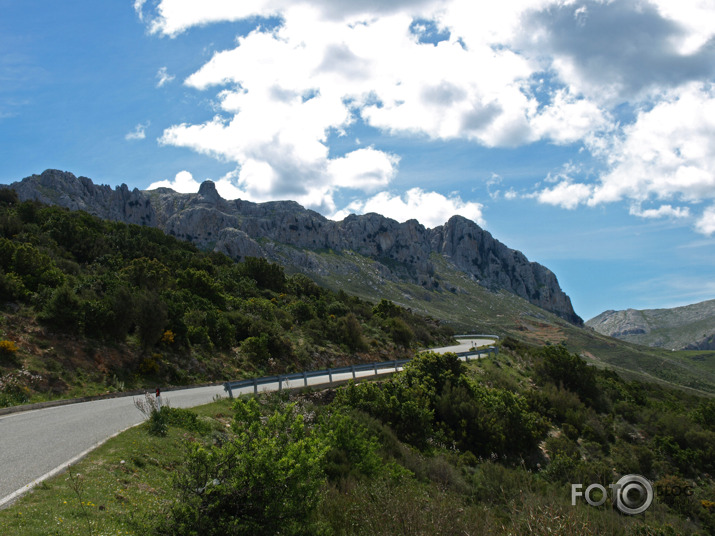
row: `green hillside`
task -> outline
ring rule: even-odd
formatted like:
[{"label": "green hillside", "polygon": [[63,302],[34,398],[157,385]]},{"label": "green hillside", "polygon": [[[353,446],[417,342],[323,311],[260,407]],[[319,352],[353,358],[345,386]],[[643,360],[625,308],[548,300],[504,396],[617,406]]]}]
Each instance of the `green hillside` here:
[{"label": "green hillside", "polygon": [[[372,267],[374,261],[351,252],[321,252],[316,254],[328,266],[334,267],[329,276],[316,279],[327,288],[341,288],[365,299],[383,296],[417,313],[441,319],[451,325],[458,332],[472,332],[510,336],[531,344],[551,344],[562,343],[594,365],[611,368],[632,378],[644,381],[675,385],[701,392],[715,393],[715,351],[676,351],[647,347],[603,335],[590,328],[578,327],[506,291],[486,289],[463,273],[450,268],[446,261],[435,255],[431,259],[443,275],[442,286],[450,290],[435,291],[404,281],[397,282],[381,278]],[[350,270],[354,265],[361,266],[361,271]]]},{"label": "green hillside", "polygon": [[452,269],[438,254],[431,259],[440,272],[439,291],[412,283],[382,278],[373,260],[350,251],[302,251],[326,268],[324,276],[316,277],[318,285],[303,275],[256,258],[238,264],[221,254],[202,251],[189,243],[167,236],[157,229],[104,221],[83,213],[16,200],[11,191],[1,189],[0,214],[0,371],[3,377],[1,404],[111,392],[156,385],[182,385],[364,362],[410,357],[416,349],[449,343],[454,332],[491,333],[535,344],[563,344],[597,366],[612,368],[632,378],[681,386],[699,392],[715,393],[715,351],[672,352],[630,344],[569,323],[509,292],[486,289],[463,272]]},{"label": "green hillside", "polygon": [[199,251],[195,246],[166,235],[157,229],[104,221],[89,215],[17,200],[3,189],[0,213],[0,404],[10,405],[49,397],[94,394],[154,385],[184,385],[367,361],[379,361],[410,355],[417,348],[449,343],[453,332],[438,321],[418,316],[388,302],[375,304],[342,292],[326,290],[302,275],[286,276],[282,268],[255,257],[238,264],[221,254]]}]

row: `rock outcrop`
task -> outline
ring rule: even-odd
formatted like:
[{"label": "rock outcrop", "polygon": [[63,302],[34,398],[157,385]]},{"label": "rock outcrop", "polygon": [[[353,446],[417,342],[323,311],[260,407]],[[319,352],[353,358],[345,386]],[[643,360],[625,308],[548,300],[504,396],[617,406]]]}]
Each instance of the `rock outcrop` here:
[{"label": "rock outcrop", "polygon": [[211,181],[203,182],[197,194],[179,194],[165,187],[149,191],[129,190],[125,184],[117,188],[94,185],[90,179],[55,170],[48,170],[40,175],[34,175],[12,185],[22,200],[31,199],[89,212],[103,218],[141,225],[155,226],[176,237],[190,241],[203,248],[216,249],[238,260],[248,256],[263,256],[307,273],[324,271],[325,267],[310,253],[317,251],[354,252],[376,261],[381,276],[401,279],[416,283],[428,290],[439,290],[441,282],[431,256],[437,254],[487,288],[507,290],[577,325],[583,324],[574,311],[569,297],[562,291],[554,274],[544,266],[529,261],[521,252],[508,248],[470,220],[456,215],[442,226],[428,230],[415,219],[402,223],[377,214],[351,215],[339,222],[330,220],[291,201],[256,203],[240,200],[227,201],[222,198]]},{"label": "rock outcrop", "polygon": [[618,311],[607,310],[585,323],[597,332],[634,343],[671,349],[702,350],[715,350],[715,299],[694,304],[668,309],[648,309],[640,310],[630,309]]}]

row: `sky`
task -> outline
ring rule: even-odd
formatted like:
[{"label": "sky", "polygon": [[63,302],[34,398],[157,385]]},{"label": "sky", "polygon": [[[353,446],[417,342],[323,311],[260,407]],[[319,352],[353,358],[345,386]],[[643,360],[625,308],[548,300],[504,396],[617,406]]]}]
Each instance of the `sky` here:
[{"label": "sky", "polygon": [[402,222],[414,217],[427,227],[439,226],[456,213],[471,219],[500,241],[553,270],[578,313],[586,320],[608,309],[673,307],[715,298],[715,5],[711,0],[503,0],[497,2],[410,0],[72,0],[0,0],[0,183],[7,184],[52,167],[92,178],[96,183],[145,189],[167,186],[181,192],[196,192],[202,180],[213,179],[223,198],[257,201],[291,199],[332,219],[374,211]]}]

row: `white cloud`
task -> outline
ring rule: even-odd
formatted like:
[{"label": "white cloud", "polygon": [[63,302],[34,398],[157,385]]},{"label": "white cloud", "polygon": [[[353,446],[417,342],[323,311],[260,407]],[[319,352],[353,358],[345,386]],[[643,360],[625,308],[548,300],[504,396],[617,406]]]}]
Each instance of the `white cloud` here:
[{"label": "white cloud", "polygon": [[135,128],[131,131],[125,135],[125,139],[129,141],[134,140],[142,140],[146,138],[146,128],[148,128],[151,123],[147,121],[146,123],[137,124]]},{"label": "white cloud", "polygon": [[581,98],[577,98],[564,89],[555,92],[552,101],[540,111],[532,116],[531,124],[537,137],[541,139],[549,139],[558,144],[569,144],[585,139],[593,133],[604,130],[609,132],[613,127],[613,121],[606,112],[597,106],[594,102]]},{"label": "white cloud", "polygon": [[167,67],[161,67],[158,71],[156,75],[157,81],[156,86],[157,88],[161,87],[175,79],[175,76],[168,74],[168,70]]},{"label": "white cloud", "polygon": [[[659,95],[665,88],[674,88],[691,81],[712,77],[715,73],[715,49],[706,43],[713,34],[713,26],[702,21],[713,21],[711,2],[708,15],[699,20],[700,15],[708,11],[701,2],[689,0],[685,3],[691,7],[682,10],[666,0],[658,0],[656,5],[652,2],[623,1],[619,2],[593,0],[584,2],[554,2],[543,9],[532,10],[523,17],[524,26],[516,42],[525,55],[541,63],[544,69],[556,73],[561,82],[575,95],[583,95],[599,105],[614,107],[628,100],[637,100]],[[588,10],[582,11],[585,4]]]},{"label": "white cloud", "polygon": [[710,235],[715,233],[715,205],[706,208],[701,217],[696,223],[696,230],[701,233],[706,235]]},{"label": "white cloud", "polygon": [[[511,146],[534,139],[534,130],[529,126],[530,98],[520,91],[521,79],[531,74],[528,64],[508,49],[497,51],[486,45],[468,52],[456,38],[436,45],[420,44],[410,30],[413,17],[399,10],[361,24],[348,24],[340,19],[324,18],[320,11],[297,2],[281,11],[285,24],[271,32],[256,30],[238,39],[236,48],[219,52],[184,81],[187,86],[203,91],[217,87],[221,115],[202,124],[179,124],[166,129],[161,139],[162,144],[184,147],[237,164],[237,186],[253,200],[293,198],[317,210],[334,211],[333,193],[339,188],[358,188],[369,193],[385,187],[395,176],[398,157],[373,147],[356,151],[340,158],[330,158],[327,140],[331,132],[341,134],[360,117],[373,126],[392,132],[425,134],[436,139],[468,138],[490,146]],[[258,3],[213,12],[211,6],[201,15],[191,15],[185,10],[174,18],[167,15],[179,5],[162,1],[162,15],[168,35],[191,19],[196,25],[220,16],[230,20],[260,7]]]},{"label": "white cloud", "polygon": [[510,188],[504,195],[505,199],[510,200],[516,199],[518,197],[518,193],[512,188]]},{"label": "white cloud", "polygon": [[[471,0],[245,0],[241,2],[160,0],[148,23],[150,31],[173,38],[195,26],[260,17],[278,17],[282,23],[270,31],[258,28],[236,40],[236,46],[218,53],[183,81],[188,88],[216,94],[219,116],[199,124],[176,124],[165,130],[160,143],[187,148],[236,164],[235,173],[224,179],[227,190],[256,201],[289,197],[324,213],[335,213],[335,193],[341,189],[357,189],[370,194],[388,187],[396,175],[399,156],[372,146],[334,158],[328,145],[332,134],[345,135],[358,119],[386,134],[440,140],[469,140],[487,147],[514,147],[541,141],[562,145],[581,144],[602,163],[602,174],[594,181],[592,176],[566,172],[553,177],[553,184],[530,195],[540,202],[566,208],[627,200],[636,208],[630,212],[641,217],[687,217],[692,209],[686,205],[715,197],[715,94],[711,86],[698,81],[715,78],[715,49],[708,45],[715,34],[715,12],[706,0],[684,0],[676,6],[666,0],[635,2],[540,0],[514,0],[507,2],[475,2]],[[413,192],[404,199],[381,192],[359,206],[382,206],[396,214],[417,195]],[[158,87],[171,80],[165,67],[157,73]],[[660,200],[659,208],[641,210],[642,202]],[[423,42],[432,30],[439,29],[439,42]],[[143,0],[135,0],[135,9],[148,20]],[[621,114],[624,108],[635,113],[635,119]],[[512,188],[504,196],[511,199],[519,196]]]},{"label": "white cloud", "polygon": [[[281,14],[291,7],[306,5],[317,11],[328,20],[341,20],[348,18],[374,17],[379,14],[388,14],[400,10],[408,10],[416,14],[421,13],[431,5],[439,3],[434,0],[393,0],[389,3],[382,0],[246,0],[239,1],[213,0],[204,0],[200,3],[183,0],[161,0],[157,8],[157,13],[150,25],[150,32],[174,37],[195,26],[203,26],[218,22],[237,21],[257,16],[268,17]],[[135,3],[143,2],[147,0],[135,0]]]},{"label": "white cloud", "polygon": [[447,197],[436,192],[426,192],[419,188],[411,188],[403,196],[393,195],[387,192],[381,192],[365,201],[355,201],[342,210],[333,214],[332,219],[339,220],[352,213],[363,214],[372,212],[381,214],[401,222],[412,219],[416,219],[426,227],[435,227],[443,224],[454,215],[461,215],[476,222],[480,225],[485,225],[482,213],[483,205],[476,202],[465,202],[457,194]]},{"label": "white cloud", "polygon": [[568,209],[574,209],[580,204],[586,201],[592,195],[592,187],[584,184],[574,184],[564,180],[552,188],[547,188],[539,192],[536,197],[541,203],[559,206]]},{"label": "white cloud", "polygon": [[645,218],[651,219],[667,217],[674,218],[685,218],[690,216],[690,209],[687,207],[673,207],[669,204],[665,205],[662,205],[656,209],[642,209],[640,206],[636,205],[631,206],[630,214]]},{"label": "white cloud", "polygon": [[367,192],[373,192],[388,185],[397,172],[398,157],[372,148],[362,148],[347,154],[343,157],[328,160],[328,172],[332,179],[332,184],[337,187],[357,189]]},{"label": "white cloud", "polygon": [[657,7],[664,17],[676,21],[687,30],[673,39],[673,43],[677,48],[678,52],[683,55],[693,54],[706,44],[715,34],[715,13],[711,0],[680,0],[676,2],[669,0],[651,0]]},{"label": "white cloud", "polygon": [[715,197],[715,119],[715,88],[709,85],[691,84],[670,94],[650,110],[639,113],[635,122],[623,128],[623,135],[610,146],[608,158],[612,168],[602,177],[591,201],[592,204],[615,201],[627,198],[641,201],[653,196],[659,199],[679,198],[689,202]]},{"label": "white cloud", "polygon": [[134,2],[133,7],[139,18],[142,22],[144,20],[143,7],[147,0],[134,0]]},{"label": "white cloud", "polygon": [[265,13],[269,8],[270,2],[266,0],[248,0],[237,2],[227,2],[223,0],[204,0],[200,2],[188,2],[184,0],[162,0],[157,7],[157,16],[151,21],[150,28],[151,33],[160,33],[173,37],[194,26],[204,26],[212,23],[226,21],[236,21]]},{"label": "white cloud", "polygon": [[195,180],[190,172],[184,170],[178,173],[173,180],[164,180],[152,183],[147,189],[150,190],[163,187],[170,188],[179,193],[197,193],[201,184]]},{"label": "white cloud", "polygon": [[[708,84],[692,83],[666,93],[656,105],[641,110],[631,124],[600,138],[594,137],[589,144],[592,152],[604,161],[606,168],[595,184],[575,183],[568,172],[556,177],[563,180],[555,187],[546,189],[534,195],[539,201],[572,209],[583,203],[591,206],[630,200],[630,214],[645,218],[685,218],[691,215],[693,207],[662,204],[658,208],[642,209],[642,204],[651,200],[668,201],[696,205],[702,201],[715,199],[715,86]],[[705,211],[696,224],[696,230],[706,234],[710,233],[711,212]],[[578,174],[578,168],[570,171]]]}]

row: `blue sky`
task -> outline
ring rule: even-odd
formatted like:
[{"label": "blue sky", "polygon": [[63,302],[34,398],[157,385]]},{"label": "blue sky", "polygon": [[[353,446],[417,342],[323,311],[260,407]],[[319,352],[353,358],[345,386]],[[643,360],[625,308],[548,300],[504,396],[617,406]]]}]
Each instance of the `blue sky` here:
[{"label": "blue sky", "polygon": [[94,1],[0,0],[0,183],[9,183],[49,168],[66,170],[115,187],[122,183],[142,189],[168,185],[180,191],[196,191],[201,180],[213,179],[224,197],[254,200],[293,199],[331,218],[373,211],[403,221],[412,217],[432,228],[457,212],[477,222],[500,240],[553,270],[581,316],[587,319],[607,309],[671,307],[715,298],[715,11],[708,1],[511,0],[497,3],[468,0],[248,0],[244,1],[126,0]]}]

